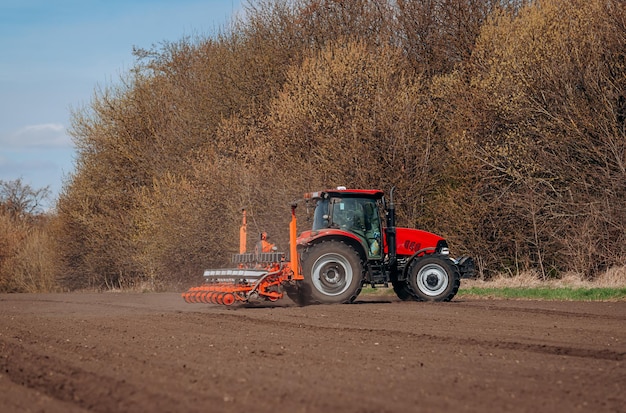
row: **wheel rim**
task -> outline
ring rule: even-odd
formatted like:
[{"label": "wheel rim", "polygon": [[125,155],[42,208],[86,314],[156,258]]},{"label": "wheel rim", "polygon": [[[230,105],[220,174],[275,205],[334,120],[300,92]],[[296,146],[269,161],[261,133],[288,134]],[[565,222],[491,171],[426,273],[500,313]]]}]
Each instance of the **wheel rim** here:
[{"label": "wheel rim", "polygon": [[316,260],[312,267],[312,278],[313,284],[317,290],[326,295],[331,296],[339,295],[345,292],[349,287],[353,278],[353,271],[351,266],[347,259],[341,255],[333,253],[329,253],[321,256]]},{"label": "wheel rim", "polygon": [[420,269],[417,275],[417,284],[421,292],[429,296],[435,296],[439,295],[445,291],[449,282],[448,274],[440,265],[434,264],[429,264]]}]

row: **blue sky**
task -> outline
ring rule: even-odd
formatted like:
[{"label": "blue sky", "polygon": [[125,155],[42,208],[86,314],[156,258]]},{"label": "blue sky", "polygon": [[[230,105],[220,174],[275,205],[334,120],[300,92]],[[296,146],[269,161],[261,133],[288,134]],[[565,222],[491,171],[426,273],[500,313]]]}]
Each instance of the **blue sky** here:
[{"label": "blue sky", "polygon": [[98,87],[117,84],[119,77],[131,69],[134,63],[132,52],[133,46],[147,48],[164,41],[174,42],[186,36],[212,35],[229,22],[233,14],[241,13],[242,0],[0,0],[0,180],[11,181],[19,178],[36,189],[48,186],[53,194],[47,205],[52,206],[67,176],[74,171],[75,152],[70,136],[65,132],[70,126],[71,110],[87,106]]}]

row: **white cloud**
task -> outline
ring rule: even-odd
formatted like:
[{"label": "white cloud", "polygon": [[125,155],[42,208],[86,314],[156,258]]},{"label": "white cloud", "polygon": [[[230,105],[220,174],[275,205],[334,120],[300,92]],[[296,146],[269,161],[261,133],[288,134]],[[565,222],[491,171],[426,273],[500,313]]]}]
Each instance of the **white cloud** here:
[{"label": "white cloud", "polygon": [[67,135],[64,125],[57,123],[47,123],[45,124],[31,125],[23,127],[5,137],[4,139],[0,137],[0,142],[12,148],[52,148],[69,147],[73,146],[72,139]]}]

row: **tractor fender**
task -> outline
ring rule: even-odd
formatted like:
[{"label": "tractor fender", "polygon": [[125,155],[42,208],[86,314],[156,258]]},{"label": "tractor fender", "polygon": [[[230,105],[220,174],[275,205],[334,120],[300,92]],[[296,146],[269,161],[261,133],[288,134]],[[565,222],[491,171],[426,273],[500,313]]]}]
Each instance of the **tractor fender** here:
[{"label": "tractor fender", "polygon": [[307,231],[303,232],[297,239],[297,245],[299,250],[301,251],[310,246],[323,241],[331,241],[331,240],[344,242],[344,243],[353,247],[361,256],[364,261],[367,257],[366,252],[368,247],[362,239],[350,232],[337,229],[323,229],[325,230]]},{"label": "tractor fender", "polygon": [[436,246],[431,246],[417,250],[407,259],[406,264],[402,272],[402,278],[406,280],[408,268],[411,266],[412,262],[418,259],[427,255],[437,254],[443,256],[448,257],[454,264],[454,260],[446,253],[442,255],[442,250],[448,250],[448,245],[444,238],[439,237]]},{"label": "tractor fender", "polygon": [[424,248],[416,252],[406,260],[406,264],[404,266],[402,270],[402,276],[400,279],[404,280],[407,279],[407,272],[411,265],[413,261],[422,257],[426,255],[429,255],[435,253],[435,248],[433,247],[427,247],[429,248]]}]

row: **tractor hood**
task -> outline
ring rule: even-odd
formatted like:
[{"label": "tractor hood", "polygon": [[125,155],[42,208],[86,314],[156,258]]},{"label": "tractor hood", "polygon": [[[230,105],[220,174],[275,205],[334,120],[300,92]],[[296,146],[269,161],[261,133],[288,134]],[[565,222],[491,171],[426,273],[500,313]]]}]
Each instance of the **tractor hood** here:
[{"label": "tractor hood", "polygon": [[[410,256],[423,249],[436,249],[438,245],[443,246],[441,242],[445,243],[444,238],[432,233],[425,231],[416,229],[397,227],[396,230],[396,252],[398,256]],[[385,242],[385,252],[387,252],[387,242]],[[444,245],[447,249],[447,244]]]}]

